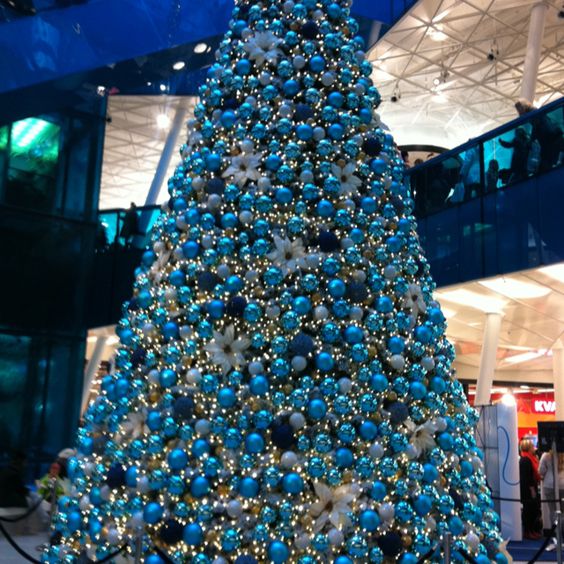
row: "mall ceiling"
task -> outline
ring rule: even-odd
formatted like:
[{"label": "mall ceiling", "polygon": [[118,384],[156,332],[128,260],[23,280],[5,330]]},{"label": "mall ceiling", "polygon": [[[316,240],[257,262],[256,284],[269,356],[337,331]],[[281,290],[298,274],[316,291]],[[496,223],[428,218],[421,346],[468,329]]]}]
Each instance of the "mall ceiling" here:
[{"label": "mall ceiling", "polygon": [[[376,45],[368,54],[375,68],[373,78],[383,97],[381,112],[383,120],[390,128],[399,144],[405,145],[418,144],[436,145],[451,148],[516,117],[514,102],[520,95],[531,8],[538,0],[420,0]],[[564,19],[559,16],[564,8],[561,0],[546,1],[548,9],[538,81],[536,103],[542,105],[564,95]],[[394,94],[397,102],[390,102]]]},{"label": "mall ceiling", "polygon": [[[377,44],[368,54],[375,67],[373,77],[382,94],[381,116],[401,145],[432,145],[451,148],[516,117],[514,102],[519,95],[530,11],[536,0],[420,0]],[[164,113],[171,116],[180,98],[165,96],[109,96],[109,111],[112,121],[107,130],[100,208],[128,207],[130,200],[140,204],[144,202],[163,148],[168,130],[157,124],[157,116]],[[564,95],[564,19],[557,17],[562,5],[562,0],[550,0],[538,84],[537,103],[542,105]],[[158,90],[166,85],[155,82],[150,84]],[[193,98],[185,97],[186,103],[193,104]],[[399,98],[395,103],[390,101],[394,94]],[[174,156],[169,171],[176,165]],[[161,192],[160,202],[167,196]],[[171,68],[172,59],[165,64]],[[165,93],[171,80],[167,79]]]}]

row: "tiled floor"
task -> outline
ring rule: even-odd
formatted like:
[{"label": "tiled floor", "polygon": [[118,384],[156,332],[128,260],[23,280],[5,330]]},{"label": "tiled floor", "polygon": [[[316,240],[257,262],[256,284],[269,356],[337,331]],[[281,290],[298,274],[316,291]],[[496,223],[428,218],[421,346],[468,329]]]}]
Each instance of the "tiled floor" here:
[{"label": "tiled floor", "polygon": [[[37,559],[39,559],[40,554],[36,549],[37,546],[47,541],[47,533],[43,534],[37,535],[18,536],[14,539],[20,547],[27,553]],[[0,535],[0,564],[24,564],[28,561],[22,557],[9,545],[4,537]]]}]

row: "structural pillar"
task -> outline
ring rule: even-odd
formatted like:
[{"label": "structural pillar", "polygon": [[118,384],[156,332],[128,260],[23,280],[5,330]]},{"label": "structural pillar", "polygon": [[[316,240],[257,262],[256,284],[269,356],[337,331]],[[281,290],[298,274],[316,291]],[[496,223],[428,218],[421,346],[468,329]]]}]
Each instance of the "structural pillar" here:
[{"label": "structural pillar", "polygon": [[83,414],[87,407],[89,395],[94,378],[102,360],[103,354],[108,336],[99,336],[96,341],[92,355],[87,364],[85,369],[81,408],[81,415]]},{"label": "structural pillar", "polygon": [[556,421],[564,421],[564,347],[559,339],[552,348],[553,355],[552,359],[553,369],[554,395],[555,405],[555,417]]},{"label": "structural pillar", "polygon": [[161,155],[158,165],[145,202],[146,206],[156,204],[172,157],[177,147],[177,138],[184,124],[187,111],[185,104],[181,103],[177,107],[176,112]]},{"label": "structural pillar", "polygon": [[524,64],[522,85],[521,90],[521,97],[532,103],[534,102],[538,72],[542,49],[546,17],[548,6],[544,0],[533,5],[530,18],[529,27],[528,39]]},{"label": "structural pillar", "polygon": [[484,406],[490,404],[491,391],[496,363],[496,356],[501,326],[502,314],[499,312],[488,312],[486,315],[486,320],[483,343],[481,353],[479,372],[476,389],[475,406]]}]

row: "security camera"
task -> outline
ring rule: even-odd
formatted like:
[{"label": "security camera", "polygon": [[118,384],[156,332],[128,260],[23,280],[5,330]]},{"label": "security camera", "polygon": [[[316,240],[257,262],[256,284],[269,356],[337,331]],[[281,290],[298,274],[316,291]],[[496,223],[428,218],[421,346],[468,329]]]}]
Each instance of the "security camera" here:
[{"label": "security camera", "polygon": [[563,19],[564,19],[564,7],[558,11],[558,18]]},{"label": "security camera", "polygon": [[398,102],[400,98],[401,97],[396,94],[392,94],[392,95],[390,99],[391,102],[394,103]]},{"label": "security camera", "polygon": [[497,57],[496,56],[495,52],[492,50],[491,49],[487,56],[487,60],[490,62],[491,62],[495,61]]}]

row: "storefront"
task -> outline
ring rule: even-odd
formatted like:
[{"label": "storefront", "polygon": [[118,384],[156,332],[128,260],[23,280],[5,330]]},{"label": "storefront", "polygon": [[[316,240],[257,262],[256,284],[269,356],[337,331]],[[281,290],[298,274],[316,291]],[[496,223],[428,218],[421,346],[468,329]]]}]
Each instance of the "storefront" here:
[{"label": "storefront", "polygon": [[[520,441],[523,437],[528,437],[533,439],[536,444],[537,437],[537,426],[538,422],[549,421],[555,421],[555,407],[554,392],[552,391],[516,388],[498,389],[496,388],[491,397],[491,402],[496,403],[500,402],[505,394],[513,394],[517,406],[518,426],[518,436]],[[475,394],[475,386],[470,386],[469,393],[469,401],[473,405]]]}]

